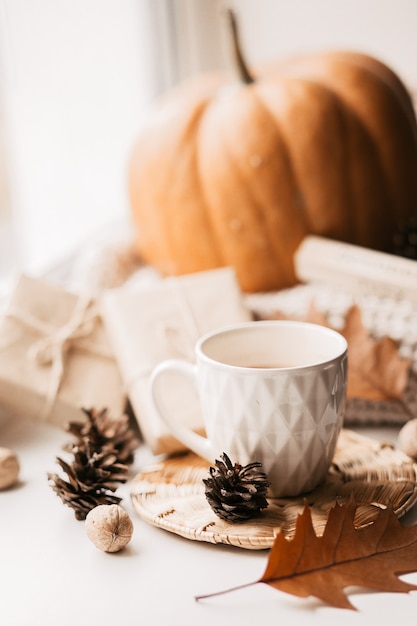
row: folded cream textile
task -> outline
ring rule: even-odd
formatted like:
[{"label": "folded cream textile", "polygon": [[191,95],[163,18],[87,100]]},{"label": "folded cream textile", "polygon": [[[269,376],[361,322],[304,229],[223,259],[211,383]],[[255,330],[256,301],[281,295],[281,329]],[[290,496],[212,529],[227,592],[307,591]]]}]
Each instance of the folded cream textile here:
[{"label": "folded cream textile", "polygon": [[65,427],[69,421],[84,419],[83,407],[88,408],[107,409],[110,415],[117,417],[126,410],[126,398],[120,374],[95,302],[88,297],[76,295],[53,283],[21,274],[0,320],[0,410],[2,414],[37,418]]},{"label": "folded cream textile", "polygon": [[[169,432],[155,411],[150,399],[149,378],[152,368],[164,359],[176,357],[194,361],[194,344],[201,335],[218,327],[252,320],[251,312],[245,307],[234,272],[230,267],[162,279],[147,287],[121,288],[104,291],[101,297],[101,313],[115,354],[131,405],[145,440],[154,454],[177,452],[184,448]],[[177,416],[196,431],[202,431],[202,419],[196,396],[189,383],[177,375],[166,374],[164,401],[168,411],[175,412]]]}]

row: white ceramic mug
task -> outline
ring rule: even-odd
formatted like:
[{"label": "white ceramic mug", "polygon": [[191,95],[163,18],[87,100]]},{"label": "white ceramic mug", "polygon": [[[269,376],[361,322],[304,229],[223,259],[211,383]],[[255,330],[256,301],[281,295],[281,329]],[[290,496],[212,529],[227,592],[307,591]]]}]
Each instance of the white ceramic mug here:
[{"label": "white ceramic mug", "polygon": [[[195,345],[196,365],[177,359],[165,360],[155,368],[150,379],[152,397],[157,411],[174,436],[192,451],[213,463],[224,452],[234,461],[244,465],[255,460],[261,462],[271,484],[271,495],[276,497],[295,496],[311,490],[323,480],[331,463],[339,433],[342,426],[346,401],[347,357],[347,342],[340,333],[319,325],[293,321],[256,321],[216,330],[203,336]],[[197,434],[174,419],[163,402],[163,372],[179,372],[188,377],[197,388],[207,437]]]}]

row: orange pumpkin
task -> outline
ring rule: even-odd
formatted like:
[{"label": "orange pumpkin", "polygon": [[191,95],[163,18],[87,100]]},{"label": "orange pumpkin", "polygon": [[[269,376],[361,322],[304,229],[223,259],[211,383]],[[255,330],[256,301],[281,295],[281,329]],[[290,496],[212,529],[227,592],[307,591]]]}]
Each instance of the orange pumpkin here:
[{"label": "orange pumpkin", "polygon": [[130,164],[129,183],[132,214],[136,232],[138,250],[144,260],[166,275],[184,274],[228,265],[234,267],[243,292],[259,292],[289,287],[297,282],[293,261],[294,252],[305,235],[314,234],[385,251],[391,250],[393,231],[417,209],[417,129],[415,113],[408,92],[396,74],[377,59],[359,53],[335,51],[290,59],[258,70],[254,81],[241,61],[245,82],[234,84],[227,76],[200,75],[174,88],[159,103],[136,143]]}]

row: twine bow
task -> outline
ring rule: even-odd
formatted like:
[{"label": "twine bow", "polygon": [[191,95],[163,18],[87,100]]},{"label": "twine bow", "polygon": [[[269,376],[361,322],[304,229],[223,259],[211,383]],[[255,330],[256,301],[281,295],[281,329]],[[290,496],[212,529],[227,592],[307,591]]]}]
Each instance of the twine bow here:
[{"label": "twine bow", "polygon": [[[51,327],[27,312],[12,309],[6,313],[6,317],[14,318],[43,335],[40,339],[31,345],[26,356],[40,366],[50,366],[51,372],[45,403],[40,414],[41,419],[46,420],[51,411],[59,391],[65,371],[65,354],[74,342],[79,339],[88,337],[93,331],[99,316],[97,308],[89,296],[79,297],[71,317],[67,323],[58,328]],[[83,342],[83,347],[100,356],[110,357],[109,353],[98,349],[91,343]]]}]

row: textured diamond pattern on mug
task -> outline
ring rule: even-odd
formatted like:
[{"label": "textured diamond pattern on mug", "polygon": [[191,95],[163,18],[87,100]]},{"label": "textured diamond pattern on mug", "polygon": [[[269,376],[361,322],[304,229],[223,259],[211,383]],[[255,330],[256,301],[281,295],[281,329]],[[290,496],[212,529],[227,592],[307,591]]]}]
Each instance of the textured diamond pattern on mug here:
[{"label": "textured diamond pattern on mug", "polygon": [[[217,442],[219,453],[226,451],[237,461],[244,463],[256,460],[259,447],[269,447],[271,452],[269,466],[264,461],[264,468],[267,473],[272,471],[275,464],[286,469],[281,472],[279,490],[285,492],[287,484],[290,491],[294,491],[294,485],[306,491],[314,487],[325,466],[329,464],[329,453],[342,425],[344,368],[333,365],[324,370],[301,372],[295,377],[293,370],[290,377],[280,372],[280,384],[270,376],[263,378],[242,375],[241,379],[224,372],[220,385],[218,375],[215,382],[210,380],[210,371],[204,372],[208,378],[202,383],[211,389],[209,412],[215,416],[213,423],[213,433],[207,433],[216,442],[216,425],[222,423],[223,440]],[[223,423],[226,416],[231,427],[227,431]],[[262,424],[256,421],[262,405]],[[335,432],[328,441],[329,428]],[[232,424],[232,416],[237,416],[236,423]],[[246,384],[240,384],[244,376]],[[311,459],[316,459],[313,467]]]}]

